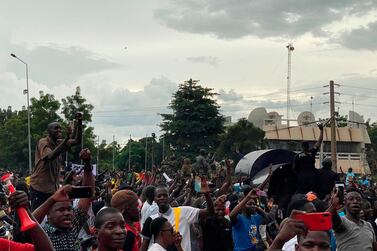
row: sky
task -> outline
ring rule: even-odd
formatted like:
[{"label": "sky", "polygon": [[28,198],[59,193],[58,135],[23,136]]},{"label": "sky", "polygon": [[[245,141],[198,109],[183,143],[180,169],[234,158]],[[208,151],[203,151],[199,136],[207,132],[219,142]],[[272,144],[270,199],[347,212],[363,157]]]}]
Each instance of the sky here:
[{"label": "sky", "polygon": [[377,100],[377,0],[315,0],[140,0],[136,1],[122,0],[105,1],[93,0],[74,0],[59,1],[37,0],[32,1],[0,0],[0,108],[11,106],[18,111],[27,102],[23,94],[26,84],[24,65],[9,55],[13,53],[29,64],[30,95],[38,97],[40,91],[53,94],[59,100],[75,92],[76,86],[80,86],[84,97],[94,106],[92,126],[99,137],[111,142],[113,135],[120,144],[125,143],[129,137],[139,138],[152,133],[161,134],[158,124],[162,121],[159,114],[171,112],[168,107],[171,97],[181,83],[190,79],[200,80],[199,84],[212,88],[219,94],[217,98],[223,115],[232,117],[233,122],[248,115],[254,108],[264,106],[269,111],[276,111],[286,117],[287,66],[287,43],[293,43],[292,63],[290,119],[295,119],[300,112],[312,110],[317,118],[329,117],[328,94],[328,87],[323,87],[333,80],[341,86],[336,87],[339,113],[346,116],[349,110],[354,110],[373,122],[377,120],[375,105]]}]

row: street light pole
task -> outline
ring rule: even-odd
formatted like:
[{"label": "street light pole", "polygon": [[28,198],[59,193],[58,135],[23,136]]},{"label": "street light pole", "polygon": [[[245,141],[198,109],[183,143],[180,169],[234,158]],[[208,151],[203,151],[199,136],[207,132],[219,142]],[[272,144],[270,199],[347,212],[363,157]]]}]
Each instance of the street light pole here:
[{"label": "street light pole", "polygon": [[29,164],[29,173],[30,175],[32,171],[32,167],[31,150],[31,139],[30,120],[30,113],[29,96],[29,92],[28,69],[28,64],[24,61],[16,56],[16,55],[12,53],[11,56],[15,58],[24,64],[26,68],[26,81],[27,87],[25,91],[24,89],[24,95],[26,92],[27,98],[27,110],[28,128],[28,146]]}]

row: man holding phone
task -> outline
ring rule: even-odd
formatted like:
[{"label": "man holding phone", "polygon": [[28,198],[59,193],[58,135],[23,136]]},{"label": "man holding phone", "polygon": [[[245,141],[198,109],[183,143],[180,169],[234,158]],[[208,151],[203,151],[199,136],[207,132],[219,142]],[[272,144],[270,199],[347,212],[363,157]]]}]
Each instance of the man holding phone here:
[{"label": "man holding phone", "polygon": [[297,243],[294,250],[298,251],[317,250],[330,251],[330,238],[329,231],[314,231],[308,230],[307,226],[305,225],[304,221],[296,219],[295,215],[303,212],[298,211],[294,210],[291,215],[291,216],[281,223],[281,227],[279,232],[268,250],[270,251],[281,250],[287,250],[283,248],[284,243],[295,237],[297,234]]},{"label": "man holding phone", "polygon": [[337,250],[341,251],[350,250],[356,250],[360,251],[367,250],[377,250],[377,246],[373,228],[372,228],[371,224],[361,219],[360,218],[362,195],[360,191],[356,189],[349,189],[345,195],[344,200],[344,204],[346,212],[346,217],[340,217],[337,211],[340,207],[339,192],[337,191],[332,193],[330,208],[327,210],[332,213],[333,229],[334,229],[337,243]]},{"label": "man holding phone", "polygon": [[48,136],[39,140],[35,152],[35,167],[30,179],[31,210],[34,210],[50,197],[55,192],[56,192],[59,186],[61,165],[62,161],[61,153],[71,146],[81,144],[82,124],[82,119],[83,117],[81,113],[76,113],[75,118],[77,120],[77,124],[73,134],[75,134],[72,138],[72,129],[68,126],[66,137],[63,139],[61,125],[57,122],[53,122],[49,124],[47,129],[48,133]]},{"label": "man holding phone", "polygon": [[[34,217],[41,223],[47,214],[47,222],[43,227],[50,239],[56,251],[76,250],[80,250],[80,247],[78,239],[79,232],[86,221],[88,217],[88,211],[91,204],[92,198],[80,198],[77,208],[73,208],[71,199],[74,197],[72,191],[76,190],[70,185],[64,185],[50,197],[37,209],[33,213]],[[80,158],[85,162],[82,185],[86,187],[91,187],[94,191],[95,182],[90,161],[91,161],[91,155],[89,149],[83,149],[80,153]]]}]

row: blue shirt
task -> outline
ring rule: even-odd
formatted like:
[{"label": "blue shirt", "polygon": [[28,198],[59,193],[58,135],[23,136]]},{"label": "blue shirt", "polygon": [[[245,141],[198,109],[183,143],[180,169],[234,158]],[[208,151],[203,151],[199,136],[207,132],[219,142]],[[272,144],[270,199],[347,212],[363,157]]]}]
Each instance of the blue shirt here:
[{"label": "blue shirt", "polygon": [[254,251],[256,248],[256,246],[260,239],[259,231],[259,227],[262,221],[262,217],[258,214],[248,217],[240,213],[237,217],[237,223],[232,226],[232,232],[234,244],[234,251]]},{"label": "blue shirt", "polygon": [[353,181],[355,177],[355,174],[353,172],[349,173],[351,172],[347,172],[346,177],[346,186],[350,185],[349,184],[349,177],[353,177],[352,178]]},{"label": "blue shirt", "polygon": [[360,179],[359,184],[365,186],[369,186],[369,182],[366,178],[365,180],[361,180]]}]

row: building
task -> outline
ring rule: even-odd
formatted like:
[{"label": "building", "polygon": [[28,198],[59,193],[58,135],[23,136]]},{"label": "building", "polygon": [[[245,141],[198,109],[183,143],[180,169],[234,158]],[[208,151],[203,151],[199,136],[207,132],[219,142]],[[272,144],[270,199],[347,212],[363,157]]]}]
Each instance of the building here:
[{"label": "building", "polygon": [[[275,112],[267,112],[265,108],[261,107],[253,110],[248,117],[248,121],[265,131],[265,136],[271,149],[285,149],[297,152],[301,151],[301,141],[309,141],[313,146],[318,138],[320,133],[315,120],[315,116],[310,112],[304,112],[299,115],[297,119],[297,125],[288,127],[286,124],[282,124],[282,116]],[[363,117],[354,112],[350,111],[349,116],[349,121],[345,127],[336,127],[337,153],[337,172],[347,172],[348,168],[352,167],[355,173],[370,174],[370,169],[366,159],[365,146],[371,142],[365,126]],[[327,156],[331,157],[331,130],[327,126],[324,131],[324,138],[321,150],[316,157],[316,166],[320,169],[320,164],[322,159]]]}]

